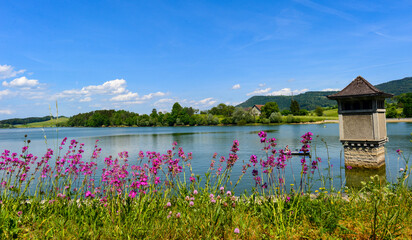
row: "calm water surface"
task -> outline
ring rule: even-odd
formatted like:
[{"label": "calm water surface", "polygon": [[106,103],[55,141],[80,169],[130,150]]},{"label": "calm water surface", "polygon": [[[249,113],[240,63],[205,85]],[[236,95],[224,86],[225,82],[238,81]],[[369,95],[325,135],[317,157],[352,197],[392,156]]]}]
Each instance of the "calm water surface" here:
[{"label": "calm water surface", "polygon": [[[111,155],[115,156],[122,151],[128,151],[130,164],[137,160],[138,151],[153,151],[164,153],[171,148],[172,141],[177,141],[179,145],[186,152],[193,152],[192,166],[195,173],[204,176],[210,165],[210,161],[215,152],[220,156],[228,156],[233,140],[237,139],[240,145],[238,153],[240,157],[232,174],[232,180],[236,181],[241,172],[242,160],[247,161],[253,153],[259,157],[264,157],[264,152],[260,150],[264,146],[259,142],[258,132],[262,130],[268,132],[268,137],[273,137],[277,139],[277,150],[289,145],[289,149],[301,149],[300,136],[309,131],[314,134],[314,140],[312,144],[313,155],[323,159],[322,165],[326,168],[328,156],[325,145],[321,140],[326,141],[330,160],[332,165],[335,187],[340,187],[344,182],[345,176],[348,176],[348,183],[356,185],[364,176],[360,173],[351,172],[343,168],[343,149],[339,139],[339,133],[338,124],[303,124],[301,125],[250,126],[223,126],[189,127],[105,128],[66,128],[0,129],[0,150],[6,149],[19,153],[21,148],[24,144],[24,134],[31,140],[30,152],[37,156],[43,156],[48,147],[56,149],[63,138],[74,139],[85,144],[85,151],[84,158],[87,159],[92,153],[95,142],[98,138],[102,152],[98,164],[100,170],[103,166],[103,158]],[[412,146],[410,142],[412,129],[412,123],[387,123],[388,135],[390,140],[386,145],[386,168],[378,173],[391,182],[398,176],[399,168],[403,166],[396,153],[396,149],[402,149],[408,158]],[[250,190],[254,184],[250,169],[237,188],[237,193],[246,189]],[[296,179],[300,177],[296,174],[300,172],[300,157],[296,156],[291,159]],[[286,169],[286,179],[288,184],[293,183],[293,178],[290,163]]]}]

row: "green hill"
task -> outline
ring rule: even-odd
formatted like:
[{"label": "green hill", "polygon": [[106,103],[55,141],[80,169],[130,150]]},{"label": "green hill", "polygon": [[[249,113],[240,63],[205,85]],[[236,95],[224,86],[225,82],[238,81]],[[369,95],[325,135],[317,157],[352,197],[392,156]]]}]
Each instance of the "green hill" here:
[{"label": "green hill", "polygon": [[[326,95],[330,95],[337,92],[333,91],[310,91],[305,93],[294,96],[292,98],[299,102],[300,108],[310,110],[314,110],[317,106],[326,107],[331,107],[336,105],[336,101],[327,99]],[[289,109],[292,96],[254,96],[240,104],[236,107],[251,107],[256,104],[264,104],[268,102],[276,102],[278,105],[280,110]],[[380,84],[376,85],[377,88],[385,92],[393,94],[396,96],[403,93],[407,93],[412,92],[412,77],[409,77],[398,80],[395,80]]]},{"label": "green hill", "polygon": [[374,86],[381,90],[388,93],[394,94],[395,96],[399,95],[403,93],[411,93],[412,91],[412,77],[407,77],[399,80],[395,80],[380,84]]},{"label": "green hill", "polygon": [[[309,110],[314,109],[318,106],[325,107],[331,107],[336,105],[336,101],[327,99],[326,95],[330,95],[337,92],[333,91],[309,91],[292,97],[301,105],[300,108]],[[291,101],[292,96],[253,96],[246,101],[238,105],[238,107],[251,107],[256,104],[264,104],[268,102],[276,102],[278,105],[280,110],[289,109]]]}]

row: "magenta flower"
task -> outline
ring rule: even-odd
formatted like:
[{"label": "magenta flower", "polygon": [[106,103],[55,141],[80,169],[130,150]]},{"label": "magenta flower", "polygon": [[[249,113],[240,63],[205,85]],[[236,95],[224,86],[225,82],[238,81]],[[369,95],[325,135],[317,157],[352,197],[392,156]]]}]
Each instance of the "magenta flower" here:
[{"label": "magenta flower", "polygon": [[179,211],[176,215],[176,218],[180,218],[181,217],[181,213]]},{"label": "magenta flower", "polygon": [[190,201],[189,205],[192,206],[194,206],[194,202],[192,201]]},{"label": "magenta flower", "polygon": [[227,194],[229,196],[231,196],[232,192],[231,194],[231,191],[227,191],[226,195]]},{"label": "magenta flower", "polygon": [[234,231],[235,234],[239,234],[240,232],[241,231],[237,228],[235,228]]},{"label": "magenta flower", "polygon": [[135,198],[137,194],[137,192],[133,190],[132,189],[129,193],[129,197],[131,198]]},{"label": "magenta flower", "polygon": [[19,217],[22,215],[22,211],[20,211],[18,212],[17,213]]},{"label": "magenta flower", "polygon": [[88,197],[94,198],[96,196],[93,194],[89,191],[88,190],[85,194],[86,199]]},{"label": "magenta flower", "polygon": [[196,191],[195,189],[193,192],[194,195],[197,195],[198,193],[197,189]]},{"label": "magenta flower", "polygon": [[351,168],[353,167],[348,165],[346,168],[349,170],[353,169]]},{"label": "magenta flower", "polygon": [[171,203],[169,202],[167,202],[166,206],[169,207],[171,207]]}]

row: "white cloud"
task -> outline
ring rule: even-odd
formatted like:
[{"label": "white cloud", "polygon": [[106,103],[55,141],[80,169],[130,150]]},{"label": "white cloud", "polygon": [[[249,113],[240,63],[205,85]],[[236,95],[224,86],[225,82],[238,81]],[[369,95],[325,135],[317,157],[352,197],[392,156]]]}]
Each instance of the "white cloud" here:
[{"label": "white cloud", "polygon": [[0,110],[0,114],[2,114],[9,115],[13,113],[13,111],[6,109],[2,110]]},{"label": "white cloud", "polygon": [[85,87],[82,88],[81,91],[87,94],[121,94],[125,92],[126,92],[126,81],[123,79],[114,79],[116,80],[107,81],[101,85],[92,85]]},{"label": "white cloud", "polygon": [[11,91],[7,89],[5,90],[0,91],[0,99],[3,97],[11,94]]},{"label": "white cloud", "polygon": [[210,97],[211,98],[207,98],[199,101],[197,105],[201,104],[202,105],[210,106],[216,103],[217,101]]},{"label": "white cloud", "polygon": [[342,89],[336,88],[328,88],[321,90],[322,91],[339,91]]},{"label": "white cloud", "polygon": [[21,70],[15,71],[13,66],[7,65],[0,65],[0,79],[4,79],[11,78],[17,76],[17,75],[25,72],[27,70]]},{"label": "white cloud", "polygon": [[268,88],[264,89],[258,89],[252,92],[246,94],[247,96],[254,95],[263,95],[268,93],[271,89],[272,88]]},{"label": "white cloud", "polygon": [[291,94],[295,95],[303,93],[309,91],[309,89],[296,90],[292,90],[289,88],[284,88],[278,91],[275,91],[268,94],[267,95],[275,96],[284,95],[293,95]]},{"label": "white cloud", "polygon": [[129,92],[124,94],[118,95],[110,99],[110,101],[128,101],[132,99],[134,99],[138,97],[138,94],[136,93]]},{"label": "white cloud", "polygon": [[166,95],[165,93],[161,92],[157,92],[155,93],[151,93],[143,96],[140,100],[145,100],[152,99],[154,97],[161,97]]},{"label": "white cloud", "polygon": [[10,87],[27,88],[32,88],[38,86],[39,84],[38,80],[32,79],[27,79],[24,75],[23,77],[17,78],[9,82],[5,81],[3,81],[2,85],[6,87]]},{"label": "white cloud", "polygon": [[234,90],[239,89],[241,88],[240,85],[240,84],[236,84],[232,86],[233,91]]},{"label": "white cloud", "polygon": [[123,94],[128,92],[126,89],[126,81],[123,79],[114,79],[116,80],[107,81],[104,83],[100,85],[91,85],[78,89],[65,90],[59,93],[54,96],[56,98],[70,98],[74,96],[87,96],[87,97],[98,94],[101,95],[107,94],[110,95]]},{"label": "white cloud", "polygon": [[79,100],[79,102],[89,102],[93,99],[90,97],[86,97],[84,98]]},{"label": "white cloud", "polygon": [[160,99],[154,103],[156,104],[154,105],[164,103],[169,103],[173,102],[173,99],[169,98],[163,98],[165,99]]},{"label": "white cloud", "polygon": [[265,87],[266,85],[266,83],[261,83],[260,82],[259,87]]}]

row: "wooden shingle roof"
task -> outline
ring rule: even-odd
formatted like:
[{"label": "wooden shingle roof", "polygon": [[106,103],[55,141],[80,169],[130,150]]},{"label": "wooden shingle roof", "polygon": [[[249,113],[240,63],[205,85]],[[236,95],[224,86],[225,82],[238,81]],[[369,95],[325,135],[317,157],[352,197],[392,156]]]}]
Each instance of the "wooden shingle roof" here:
[{"label": "wooden shingle roof", "polygon": [[343,98],[360,97],[379,96],[387,98],[394,96],[391,94],[385,93],[375,87],[362,77],[358,75],[358,77],[354,79],[351,83],[342,90],[340,92],[327,96],[329,99],[333,99],[335,100]]}]

